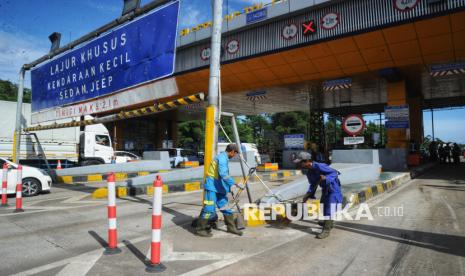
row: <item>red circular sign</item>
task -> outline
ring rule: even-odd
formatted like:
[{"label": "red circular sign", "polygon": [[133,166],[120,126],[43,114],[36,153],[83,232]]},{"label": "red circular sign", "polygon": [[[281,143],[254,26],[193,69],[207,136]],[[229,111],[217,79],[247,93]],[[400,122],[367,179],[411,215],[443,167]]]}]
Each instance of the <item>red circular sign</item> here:
[{"label": "red circular sign", "polygon": [[321,18],[321,27],[326,30],[328,30],[336,28],[339,24],[341,19],[339,13],[333,12],[329,12],[331,13],[328,13]]},{"label": "red circular sign", "polygon": [[281,33],[282,37],[286,40],[291,40],[297,36],[298,32],[298,28],[296,24],[292,23],[289,24],[284,26]]},{"label": "red circular sign", "polygon": [[344,118],[342,125],[344,132],[345,132],[349,135],[354,136],[359,134],[363,132],[365,128],[365,121],[364,121],[362,116],[360,115],[356,115],[352,114]]},{"label": "red circular sign", "polygon": [[206,61],[210,59],[211,53],[211,49],[208,45],[207,47],[204,47],[201,51],[200,56],[203,61]]},{"label": "red circular sign", "polygon": [[420,1],[421,0],[393,0],[394,7],[398,10],[404,12],[410,11],[416,7]]},{"label": "red circular sign", "polygon": [[226,45],[226,49],[228,53],[232,55],[238,52],[240,48],[240,44],[238,40],[236,39],[231,39]]}]

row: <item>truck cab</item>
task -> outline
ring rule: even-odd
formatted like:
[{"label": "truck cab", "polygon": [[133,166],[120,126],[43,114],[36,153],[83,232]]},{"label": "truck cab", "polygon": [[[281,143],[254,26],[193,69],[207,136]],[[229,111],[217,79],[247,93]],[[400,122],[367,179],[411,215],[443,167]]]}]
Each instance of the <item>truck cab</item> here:
[{"label": "truck cab", "polygon": [[92,125],[86,126],[84,131],[80,133],[79,153],[80,155],[79,160],[80,166],[95,165],[109,163],[111,163],[113,157],[115,153],[112,147],[112,143],[111,138],[107,129],[103,124]]}]

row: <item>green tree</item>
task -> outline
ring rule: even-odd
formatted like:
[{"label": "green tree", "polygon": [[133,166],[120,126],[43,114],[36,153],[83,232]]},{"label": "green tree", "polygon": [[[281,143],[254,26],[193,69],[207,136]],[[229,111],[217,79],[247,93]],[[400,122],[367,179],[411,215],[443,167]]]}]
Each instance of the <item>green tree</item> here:
[{"label": "green tree", "polygon": [[[364,145],[371,147],[380,147],[381,145],[381,136],[377,145],[373,145],[373,135],[376,133],[380,133],[380,125],[374,122],[369,122],[366,126],[364,133],[365,142]],[[384,125],[383,126],[382,124],[381,129],[383,135],[382,140],[383,143],[386,143],[386,131]]]},{"label": "green tree", "polygon": [[203,120],[197,120],[184,122],[178,124],[178,143],[180,147],[193,149],[197,151],[202,151],[204,147],[204,138],[205,124]]},{"label": "green tree", "polygon": [[[12,101],[16,102],[17,100],[17,96],[18,86],[7,80],[0,80],[0,100],[7,101]],[[24,90],[23,102],[28,103],[32,102],[31,101],[31,90],[26,88]]]},{"label": "green tree", "polygon": [[265,133],[270,131],[271,129],[271,120],[270,116],[266,114],[261,114],[263,115],[246,116],[245,123],[246,124],[252,129],[252,133],[253,143],[257,144],[258,148],[261,149],[267,144],[269,143],[269,137],[265,137]]},{"label": "green tree", "polygon": [[335,120],[335,116],[329,115],[327,120],[325,123],[325,130],[326,140],[328,144],[333,145],[340,143],[341,140],[344,134],[343,134],[341,122],[339,120]]},{"label": "green tree", "polygon": [[309,114],[304,112],[288,112],[284,113],[277,113],[272,115],[271,118],[272,123],[271,124],[272,129],[282,138],[285,134],[292,134],[307,133],[308,122],[309,118]]},{"label": "green tree", "polygon": [[[254,142],[253,135],[253,131],[251,127],[246,123],[246,121],[239,119],[237,119],[237,126],[239,135],[241,142],[247,143],[251,143]],[[234,138],[231,121],[230,117],[222,117],[221,119],[221,123],[228,137],[234,142]],[[220,140],[223,140],[229,142],[226,137],[226,136],[220,128],[218,131],[218,135]]]}]

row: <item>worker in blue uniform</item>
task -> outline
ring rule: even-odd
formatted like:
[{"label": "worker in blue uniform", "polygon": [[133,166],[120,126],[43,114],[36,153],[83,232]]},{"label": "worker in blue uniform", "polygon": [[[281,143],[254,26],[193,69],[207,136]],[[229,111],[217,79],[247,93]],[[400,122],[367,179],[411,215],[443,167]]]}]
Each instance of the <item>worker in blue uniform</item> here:
[{"label": "worker in blue uniform", "polygon": [[200,236],[207,237],[211,237],[212,235],[209,229],[209,222],[216,217],[216,208],[220,209],[223,214],[228,233],[229,232],[238,235],[243,235],[242,231],[238,230],[235,224],[233,212],[230,208],[227,207],[228,203],[227,193],[231,192],[231,187],[235,185],[233,178],[229,174],[229,159],[233,158],[238,152],[237,144],[229,144],[224,152],[222,152],[215,157],[212,161],[207,172],[205,185],[204,188],[204,205],[195,227],[195,233]]},{"label": "worker in blue uniform", "polygon": [[[307,177],[310,184],[309,189],[302,201],[305,202],[309,199],[315,199],[315,193],[319,185],[321,187],[322,191],[320,202],[323,206],[323,213],[325,217],[325,220],[319,222],[320,226],[323,226],[323,231],[317,235],[317,238],[322,239],[329,237],[330,231],[334,225],[332,218],[333,215],[332,210],[336,210],[336,204],[342,204],[343,197],[341,190],[341,185],[338,176],[340,173],[326,164],[313,161],[311,153],[306,152],[300,152],[294,162],[294,163],[299,164],[303,169],[307,169]],[[333,209],[330,205],[334,205]]]}]

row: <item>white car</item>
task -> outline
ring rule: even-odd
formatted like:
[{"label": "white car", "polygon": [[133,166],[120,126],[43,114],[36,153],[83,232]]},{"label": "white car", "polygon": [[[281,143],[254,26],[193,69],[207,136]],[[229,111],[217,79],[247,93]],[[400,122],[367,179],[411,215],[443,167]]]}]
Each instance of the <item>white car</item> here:
[{"label": "white car", "polygon": [[115,151],[115,162],[118,163],[123,163],[135,161],[142,159],[140,157],[132,153],[124,151]]},{"label": "white car", "polygon": [[[37,195],[42,192],[49,192],[52,184],[52,180],[50,176],[43,170],[32,167],[26,166],[22,166],[22,194],[24,197],[33,196]],[[3,158],[0,158],[0,169],[3,169],[3,164],[6,163],[9,165],[7,181],[7,193],[12,194],[16,193],[17,175],[17,169],[18,165],[14,163]],[[3,170],[2,172],[0,177],[3,177]]]},{"label": "white car", "polygon": [[180,148],[165,148],[161,149],[157,149],[157,151],[167,151],[169,154],[171,166],[174,168],[178,167],[182,162],[191,161],[198,161],[193,157],[196,155],[193,151],[187,150]]}]

